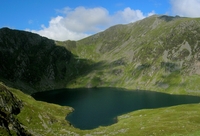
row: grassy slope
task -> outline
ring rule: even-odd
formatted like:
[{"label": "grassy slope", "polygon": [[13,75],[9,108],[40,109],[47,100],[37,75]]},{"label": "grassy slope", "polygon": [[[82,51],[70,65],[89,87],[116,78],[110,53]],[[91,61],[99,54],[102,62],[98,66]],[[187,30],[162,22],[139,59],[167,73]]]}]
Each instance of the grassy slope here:
[{"label": "grassy slope", "polygon": [[[76,47],[71,48],[63,42],[59,44],[64,46],[80,58],[90,60],[95,64],[102,64],[97,67],[91,67],[91,72],[83,76],[77,78],[67,85],[67,87],[83,87],[104,86],[121,87],[129,89],[141,89],[159,91],[176,94],[186,94],[199,95],[199,82],[200,78],[198,70],[199,63],[197,59],[200,55],[198,54],[199,50],[200,26],[200,19],[164,17],[154,16],[135,23],[127,25],[122,25],[114,26],[105,31],[81,40],[76,43]],[[195,72],[191,69],[197,70]],[[195,82],[191,82],[192,79]]]},{"label": "grassy slope", "polygon": [[[160,26],[149,33],[148,28],[149,23],[153,23],[152,27],[156,26],[154,18],[151,18],[150,22],[143,21],[143,23],[139,22],[129,25],[128,27],[121,25],[118,27],[111,27],[112,31],[108,30],[107,31],[77,42],[76,48],[70,47],[70,50],[77,56],[76,63],[78,65],[79,61],[88,60],[90,61],[90,68],[83,67],[87,70],[87,74],[82,73],[82,76],[78,77],[66,86],[69,87],[82,87],[103,86],[122,87],[130,89],[138,89],[136,88],[160,91],[164,91],[168,93],[187,94],[192,94],[199,95],[199,84],[200,78],[198,74],[193,74],[187,75],[177,70],[170,72],[160,66],[160,63],[164,61],[163,56],[165,49],[161,46],[167,46],[170,50],[168,55],[169,62],[173,63],[173,51],[178,54],[179,46],[187,36],[178,42],[178,37],[174,36],[176,44],[171,44],[168,35],[159,35],[164,31],[170,32],[172,28],[168,28],[168,25],[165,21],[157,22]],[[39,135],[81,135],[142,135],[140,136],[149,135],[200,135],[200,115],[198,114],[200,111],[200,105],[198,104],[176,106],[172,107],[146,110],[146,109],[129,113],[118,117],[119,122],[110,126],[102,127],[92,130],[81,130],[74,128],[65,120],[65,116],[71,112],[73,108],[60,106],[43,102],[36,101],[30,96],[25,94],[18,90],[9,88],[19,98],[24,102],[24,107],[21,112],[17,117],[22,123],[32,134]],[[190,39],[187,40],[194,51],[195,50],[194,45]],[[181,21],[173,21],[169,23],[180,25]],[[140,23],[142,27],[134,27],[139,23]],[[187,53],[184,59],[184,62],[187,58]],[[157,54],[163,54],[159,56],[154,56]],[[186,21],[191,19],[183,18]],[[99,39],[97,39],[103,35],[105,36]],[[125,39],[120,42],[119,39]],[[152,41],[148,40],[150,39],[155,39]],[[62,45],[63,43],[58,43]]]},{"label": "grassy slope", "polygon": [[199,128],[200,126],[200,117],[198,113],[200,109],[198,104],[196,105],[184,105],[166,108],[155,109],[147,110],[142,110],[134,112],[118,117],[119,121],[118,123],[113,125],[106,128],[100,128],[105,134],[107,133],[111,134],[124,135],[142,135],[140,136],[149,135],[196,135],[200,134]]},{"label": "grassy slope", "polygon": [[52,135],[52,136],[56,134],[69,134],[74,132],[71,132],[72,126],[71,128],[69,122],[65,121],[65,116],[71,112],[72,112],[73,109],[69,107],[61,106],[44,102],[34,100],[31,96],[25,94],[18,90],[14,89],[10,89],[17,97],[23,101],[24,105],[21,112],[20,113],[17,117],[24,126],[26,126],[29,131],[35,135],[40,135],[38,134],[47,135]]},{"label": "grassy slope", "polygon": [[[165,18],[157,19],[154,17],[126,26],[121,25],[113,27],[103,32],[77,42],[76,48],[68,48],[76,55],[82,58],[93,61],[95,63],[101,63],[100,67],[93,67],[92,71],[86,75],[79,78],[66,86],[68,87],[109,86],[122,87],[130,89],[136,89],[138,88],[159,91],[176,94],[185,94],[200,95],[199,88],[200,77],[198,72],[188,72],[192,70],[191,66],[198,55],[199,47],[198,36],[200,35],[195,32],[199,32],[199,25],[191,25],[200,21],[200,19],[180,18]],[[128,135],[132,134],[139,135],[200,135],[199,127],[200,128],[199,104],[194,104],[192,105],[183,105],[166,108],[136,111],[119,117],[119,122],[111,126],[103,127],[87,132],[88,133],[96,135],[110,135],[114,134],[121,135]],[[187,41],[192,51],[191,55],[188,53],[189,49],[181,49],[184,45],[184,41]],[[162,61],[166,63],[164,67],[161,65]],[[191,31],[183,31],[188,29]],[[169,52],[166,56],[165,52]],[[179,65],[179,69],[175,68]],[[181,61],[183,63],[180,67]]]},{"label": "grassy slope", "polygon": [[15,89],[9,88],[10,91],[15,94],[18,98],[22,100],[24,104],[24,106],[21,112],[17,117],[19,120],[26,128],[30,132],[35,135],[53,136],[54,135],[134,135],[142,135],[140,136],[149,135],[195,135],[200,135],[199,127],[200,129],[200,114],[198,114],[200,111],[200,105],[198,104],[183,105],[164,108],[152,109],[148,109],[140,110],[119,116],[118,119],[118,123],[111,125],[112,126],[101,127],[91,130],[81,130],[74,128],[65,120],[65,116],[71,112],[72,108],[64,106],[59,106],[54,104],[50,104],[45,102],[36,101],[30,96],[25,94],[20,91]]}]

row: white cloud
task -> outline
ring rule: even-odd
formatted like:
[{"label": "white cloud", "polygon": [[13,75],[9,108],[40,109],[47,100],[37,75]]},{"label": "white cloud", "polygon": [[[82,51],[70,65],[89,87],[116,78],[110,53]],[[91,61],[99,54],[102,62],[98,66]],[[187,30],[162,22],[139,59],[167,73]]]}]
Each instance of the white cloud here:
[{"label": "white cloud", "polygon": [[153,11],[149,13],[146,14],[148,15],[144,15],[144,13],[140,10],[134,10],[129,7],[126,8],[122,11],[115,12],[117,13],[111,17],[112,19],[112,25],[115,24],[125,24],[137,21],[143,19],[148,16],[150,16],[156,13]]},{"label": "white cloud", "polygon": [[103,26],[109,23],[109,15],[107,10],[103,8],[99,7],[95,8],[87,9],[83,7],[79,7],[72,10],[65,11],[66,15],[66,17],[64,18],[62,23],[66,26],[67,26],[69,30],[73,31],[78,32],[93,31],[91,32],[99,31],[99,29],[95,26]]},{"label": "white cloud", "polygon": [[155,11],[151,11],[153,12],[148,13],[148,16],[152,16],[152,15],[156,14]]},{"label": "white cloud", "polygon": [[119,11],[114,15],[114,19],[113,20],[117,23],[127,23],[134,22],[141,19],[145,18],[144,14],[139,10],[132,10],[129,6],[127,9],[126,7],[123,11]]},{"label": "white cloud", "polygon": [[174,14],[187,17],[200,17],[200,11],[199,13],[200,7],[200,0],[171,0],[172,8]]},{"label": "white cloud", "polygon": [[71,31],[64,25],[63,25],[62,21],[64,18],[60,16],[55,17],[57,18],[52,18],[49,23],[49,27],[45,27],[44,25],[40,26],[42,27],[42,29],[38,31],[34,30],[31,30],[32,32],[37,33],[40,35],[47,37],[51,39],[63,41],[64,40],[70,39],[71,40],[75,40],[83,38],[88,36],[88,34],[83,33],[79,33],[75,31]]},{"label": "white cloud", "polygon": [[128,7],[121,11],[116,12],[114,15],[110,15],[107,9],[100,7],[92,8],[78,7],[74,9],[68,7],[62,10],[58,10],[59,13],[62,13],[62,17],[61,15],[53,18],[49,21],[49,25],[47,27],[43,25],[41,26],[41,30],[31,30],[31,31],[52,39],[61,41],[70,39],[71,40],[78,40],[88,36],[91,34],[104,30],[109,27],[113,25],[119,24],[123,24],[137,21],[153,14],[154,14],[153,10],[150,14],[148,12],[146,16],[142,11],[138,10],[135,10]]}]

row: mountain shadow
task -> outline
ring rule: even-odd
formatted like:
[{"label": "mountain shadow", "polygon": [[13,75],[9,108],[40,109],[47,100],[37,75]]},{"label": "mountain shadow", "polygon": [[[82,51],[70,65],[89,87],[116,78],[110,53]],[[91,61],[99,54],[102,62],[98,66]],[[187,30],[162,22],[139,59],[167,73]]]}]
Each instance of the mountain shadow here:
[{"label": "mountain shadow", "polygon": [[57,46],[54,41],[44,37],[39,36],[39,35],[28,32],[16,30],[12,30],[8,28],[2,28],[0,31],[0,64],[1,62],[0,69],[0,79],[7,84],[22,90],[27,93],[30,93],[41,90],[52,89],[65,87],[68,82],[82,75],[86,74],[92,70],[90,67],[93,66],[97,66],[99,67],[103,64],[96,64],[86,59],[79,59],[75,56],[69,51],[65,48],[61,46]]}]

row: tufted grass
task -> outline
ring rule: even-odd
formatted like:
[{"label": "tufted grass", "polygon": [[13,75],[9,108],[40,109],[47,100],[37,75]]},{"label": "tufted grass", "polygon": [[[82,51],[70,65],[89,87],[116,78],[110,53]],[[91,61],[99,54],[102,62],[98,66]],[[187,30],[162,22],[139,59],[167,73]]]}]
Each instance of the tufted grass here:
[{"label": "tufted grass", "polygon": [[[72,127],[69,122],[65,120],[66,115],[67,115],[74,110],[69,107],[65,106],[61,106],[44,102],[34,100],[32,97],[23,93],[19,90],[11,88],[9,90],[20,99],[23,101],[24,105],[20,113],[17,117],[19,120],[25,127],[28,131],[35,135],[46,135],[50,136],[57,135],[81,135],[108,135],[127,136],[131,135],[144,136],[150,136],[148,135],[157,136],[155,135],[164,136],[178,136],[182,135],[195,136],[200,135],[200,113],[200,104],[188,104],[169,107],[153,109],[145,109],[132,112],[117,117],[118,122],[112,125],[108,126],[101,126],[95,129],[91,130],[82,130]],[[1,131],[1,133],[7,133],[2,131]]]}]

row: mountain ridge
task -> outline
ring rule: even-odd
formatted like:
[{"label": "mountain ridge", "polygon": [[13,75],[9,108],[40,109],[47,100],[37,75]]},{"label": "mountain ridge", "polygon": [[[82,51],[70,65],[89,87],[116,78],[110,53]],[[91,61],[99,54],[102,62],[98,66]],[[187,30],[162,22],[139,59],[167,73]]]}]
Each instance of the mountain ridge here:
[{"label": "mountain ridge", "polygon": [[[5,28],[0,30],[0,39],[1,53],[0,51],[1,60],[0,75],[1,79],[12,85],[20,87],[19,89],[25,90],[29,93],[39,91],[69,87],[69,88],[80,87],[120,87],[130,89],[138,89],[160,91],[168,93],[185,93],[183,94],[199,93],[198,88],[200,87],[197,83],[200,79],[199,75],[200,59],[199,48],[200,30],[200,18],[184,18],[177,16],[173,17],[164,15],[154,15],[139,21],[125,25],[118,25],[110,27],[104,31],[78,41],[72,41],[68,40],[63,42],[51,40],[32,33]],[[195,85],[188,84],[190,82]],[[29,73],[32,75],[28,77]]]},{"label": "mountain ridge", "polygon": [[[24,31],[14,30],[7,28],[2,28],[0,31],[0,58],[1,56],[0,63],[1,63],[0,70],[0,79],[11,86],[18,88],[29,94],[38,91],[46,90],[56,88],[65,87],[65,85],[69,80],[74,78],[78,74],[74,72],[75,67],[74,62],[75,59],[72,53],[61,46],[57,46],[54,41],[44,37],[42,37],[37,34],[32,33]],[[88,66],[88,62],[83,63],[79,64],[84,67],[84,65]],[[81,71],[79,74],[81,75]]]},{"label": "mountain ridge", "polygon": [[[130,89],[135,89],[140,88],[166,92],[171,93],[177,93],[181,92],[183,93],[198,92],[198,87],[194,88],[187,86],[188,89],[184,89],[184,85],[190,80],[194,78],[199,81],[199,46],[200,18],[190,18],[174,17],[163,15],[159,16],[155,15],[127,25],[116,25],[102,32],[76,42],[76,48],[70,48],[63,42],[62,44],[74,54],[80,57],[97,62],[104,62],[105,69],[101,70],[97,70],[97,72],[89,75],[85,78],[90,85],[89,76],[97,75],[94,77],[109,83],[104,86],[109,86],[122,87]],[[98,74],[98,72],[108,74],[103,76]],[[175,80],[176,85],[169,80]],[[97,84],[93,86],[102,86],[102,84]],[[111,73],[118,75],[117,77]],[[80,79],[80,83],[84,80]],[[87,87],[87,84],[82,85]],[[116,66],[117,62],[119,66]],[[115,64],[114,66],[110,64]],[[177,76],[177,78],[173,76]]]},{"label": "mountain ridge", "polygon": [[199,110],[199,104],[185,105],[155,109],[135,111],[118,117],[118,122],[110,126],[97,128],[93,130],[89,130],[83,131],[75,128],[64,118],[74,110],[70,107],[57,105],[44,102],[36,101],[29,95],[35,92],[43,91],[62,88],[95,87],[113,87],[139,90],[141,89],[145,90],[158,91],[167,93],[180,94],[200,95],[199,87],[200,75],[200,18],[186,18],[154,15],[139,21],[125,25],[116,25],[104,31],[78,41],[55,41],[29,32],[14,30],[7,28],[0,29],[0,82],[0,94],[0,119],[0,135],[53,135],[57,134],[64,135],[129,135],[133,134],[142,135],[183,135],[188,134],[195,135],[199,135],[199,126],[200,119]]}]

